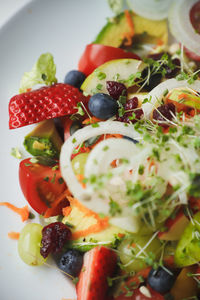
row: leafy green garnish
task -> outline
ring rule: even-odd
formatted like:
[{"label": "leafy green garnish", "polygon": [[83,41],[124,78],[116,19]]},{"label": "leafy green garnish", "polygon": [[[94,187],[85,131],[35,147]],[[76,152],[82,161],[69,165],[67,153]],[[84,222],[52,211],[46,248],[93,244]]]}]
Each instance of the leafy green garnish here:
[{"label": "leafy green garnish", "polygon": [[119,14],[122,10],[123,2],[125,1],[121,0],[108,0],[108,4],[111,9],[115,14]]},{"label": "leafy green garnish", "polygon": [[11,155],[16,158],[19,159],[23,158],[22,157],[22,155],[19,149],[17,148],[19,147],[14,147],[16,148],[12,148],[11,151]]},{"label": "leafy green garnish", "polygon": [[47,85],[52,85],[52,84],[57,82],[57,80],[55,76],[56,72],[56,67],[52,54],[48,53],[46,53],[41,55],[36,63],[30,72],[25,72],[21,80],[19,92],[21,93],[26,92],[33,87],[38,84]]}]

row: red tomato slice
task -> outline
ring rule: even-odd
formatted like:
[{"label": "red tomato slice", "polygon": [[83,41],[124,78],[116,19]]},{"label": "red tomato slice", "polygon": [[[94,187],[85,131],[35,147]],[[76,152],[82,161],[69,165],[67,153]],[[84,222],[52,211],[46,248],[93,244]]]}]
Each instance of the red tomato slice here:
[{"label": "red tomato slice", "polygon": [[200,61],[200,56],[191,51],[185,47],[184,46],[184,51],[187,57],[192,60],[196,61]]},{"label": "red tomato slice", "polygon": [[64,117],[62,117],[61,121],[64,131],[64,141],[66,141],[70,136],[70,128],[73,122],[70,118],[71,117],[66,116]]},{"label": "red tomato slice", "polygon": [[133,292],[132,296],[128,296],[127,298],[127,294],[120,295],[120,296],[114,299],[115,300],[128,300],[126,299],[133,300],[151,300],[149,299],[158,300],[164,300],[164,297],[160,294],[155,291],[149,287],[148,288],[148,289],[151,295],[151,298],[145,296],[145,295],[141,293],[139,289],[134,289]]},{"label": "red tomato slice", "polygon": [[84,73],[87,76],[94,71],[97,67],[110,60],[125,58],[131,58],[140,60],[140,58],[135,54],[131,52],[127,52],[122,49],[114,47],[102,45],[100,44],[90,44],[88,45],[87,45],[79,61],[78,65],[78,69]]},{"label": "red tomato slice", "polygon": [[199,1],[195,3],[192,7],[190,11],[190,19],[191,23],[194,28],[196,32],[200,34],[200,1]]},{"label": "red tomato slice", "polygon": [[[19,167],[19,182],[23,193],[26,199],[34,210],[40,214],[44,214],[47,208],[51,207],[51,203],[66,189],[66,186],[62,179],[61,174],[59,169],[53,168],[49,166],[45,166],[38,163],[31,163],[29,158],[21,161]],[[53,215],[57,215],[61,213],[61,209],[69,204],[64,198],[64,202],[59,207],[55,209]]]}]

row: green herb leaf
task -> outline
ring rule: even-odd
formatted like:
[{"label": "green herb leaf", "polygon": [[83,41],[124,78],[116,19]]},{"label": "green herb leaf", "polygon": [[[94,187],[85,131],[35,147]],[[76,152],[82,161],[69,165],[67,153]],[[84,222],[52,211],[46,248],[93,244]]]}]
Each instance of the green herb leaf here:
[{"label": "green herb leaf", "polygon": [[41,55],[36,63],[33,67],[31,71],[29,72],[24,73],[20,83],[20,87],[19,92],[21,93],[26,92],[33,87],[38,84],[47,85],[52,85],[52,84],[57,82],[57,80],[55,76],[56,72],[56,68],[52,54],[48,53],[46,53]]}]

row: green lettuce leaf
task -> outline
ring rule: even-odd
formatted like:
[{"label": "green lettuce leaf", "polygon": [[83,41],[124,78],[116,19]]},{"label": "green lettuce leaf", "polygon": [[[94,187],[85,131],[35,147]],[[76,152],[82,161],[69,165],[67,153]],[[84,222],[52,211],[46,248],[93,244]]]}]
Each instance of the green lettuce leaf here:
[{"label": "green lettuce leaf", "polygon": [[19,92],[21,93],[25,92],[33,87],[38,84],[47,85],[52,85],[52,84],[57,82],[57,80],[55,76],[56,72],[56,67],[52,54],[48,53],[46,53],[41,55],[36,63],[30,72],[25,72],[21,80]]}]

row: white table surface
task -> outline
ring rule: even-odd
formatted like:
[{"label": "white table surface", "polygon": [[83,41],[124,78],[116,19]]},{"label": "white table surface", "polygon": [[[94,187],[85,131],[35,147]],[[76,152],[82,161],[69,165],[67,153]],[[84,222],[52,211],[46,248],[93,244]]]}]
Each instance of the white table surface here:
[{"label": "white table surface", "polygon": [[27,3],[31,1],[29,0],[0,0],[0,27],[8,20],[20,9]]}]

